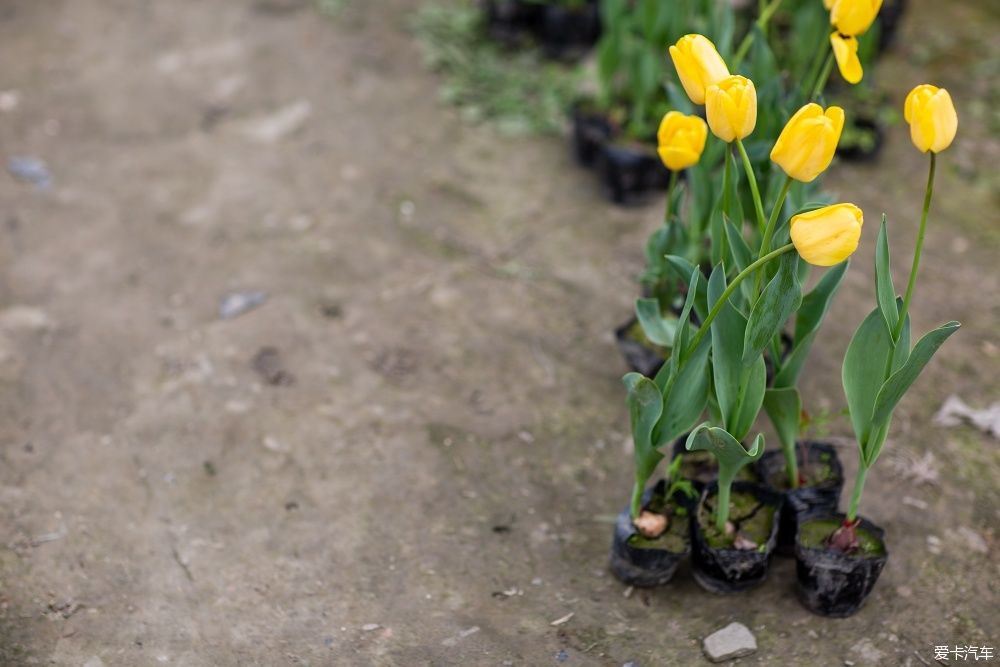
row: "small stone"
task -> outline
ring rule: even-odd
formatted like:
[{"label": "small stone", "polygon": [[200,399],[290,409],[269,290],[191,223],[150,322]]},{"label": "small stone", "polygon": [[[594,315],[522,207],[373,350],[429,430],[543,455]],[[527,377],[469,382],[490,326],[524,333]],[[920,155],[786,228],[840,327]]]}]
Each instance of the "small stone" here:
[{"label": "small stone", "polygon": [[982,554],[986,554],[990,551],[985,540],[980,534],[968,527],[962,526],[957,529],[958,534],[963,538],[970,549]]},{"label": "small stone", "polygon": [[704,639],[702,647],[704,652],[711,662],[720,662],[752,654],[758,649],[755,637],[746,626],[738,622],[734,622],[710,635]]},{"label": "small stone", "polygon": [[381,627],[379,624],[375,623],[364,624],[361,629],[366,632],[377,630]]},{"label": "small stone", "polygon": [[223,319],[232,319],[249,311],[263,304],[267,301],[268,296],[265,292],[259,291],[246,291],[229,293],[223,297],[219,310],[219,316]]},{"label": "small stone", "polygon": [[927,538],[928,550],[933,554],[937,555],[941,553],[942,542],[938,537],[930,534]]},{"label": "small stone", "polygon": [[93,656],[83,663],[83,667],[105,667],[105,664],[101,658],[97,656]]}]

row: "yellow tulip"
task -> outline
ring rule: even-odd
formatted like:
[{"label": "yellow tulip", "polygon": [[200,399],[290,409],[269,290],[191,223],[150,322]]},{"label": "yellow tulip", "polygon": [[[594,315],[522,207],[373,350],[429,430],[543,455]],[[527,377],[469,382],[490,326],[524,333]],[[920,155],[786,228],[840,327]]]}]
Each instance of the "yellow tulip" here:
[{"label": "yellow tulip", "polygon": [[800,256],[808,263],[818,266],[833,266],[847,259],[858,247],[863,221],[863,213],[856,205],[848,203],[841,203],[794,216],[790,222],[790,232],[791,240]]},{"label": "yellow tulip", "polygon": [[728,68],[712,42],[701,34],[689,34],[679,39],[676,44],[669,47],[669,52],[681,82],[690,99],[696,104],[705,104],[706,88],[729,76]]},{"label": "yellow tulip", "polygon": [[823,0],[824,7],[828,10],[831,10],[836,0]]},{"label": "yellow tulip", "polygon": [[872,24],[877,16],[882,4],[882,0],[835,0],[830,10],[831,25],[835,26],[840,33],[846,36],[857,36],[866,32]]},{"label": "yellow tulip", "polygon": [[905,99],[904,116],[911,128],[911,138],[915,146],[924,153],[929,150],[935,153],[941,152],[950,146],[957,132],[958,122],[957,114],[951,98],[947,90],[924,83],[914,88]]},{"label": "yellow tulip", "polygon": [[707,135],[707,127],[705,121],[699,117],[686,115],[676,111],[669,111],[662,120],[657,133],[658,145],[658,153],[665,166],[672,171],[679,171],[698,163],[705,146]]},{"label": "yellow tulip", "polygon": [[706,110],[709,127],[716,136],[728,143],[748,136],[755,128],[757,116],[757,99],[755,87],[752,81],[742,76],[732,75],[709,87],[706,93]]},{"label": "yellow tulip", "polygon": [[833,32],[830,37],[833,52],[836,58],[841,75],[848,83],[855,84],[859,83],[863,77],[863,69],[858,54],[858,40],[852,36],[845,37],[837,32]]},{"label": "yellow tulip", "polygon": [[834,156],[844,125],[844,111],[841,107],[831,106],[825,111],[817,104],[810,102],[797,111],[784,127],[775,144],[770,155],[771,160],[778,164],[788,176],[796,180],[807,183],[812,181],[820,174],[828,168]]}]

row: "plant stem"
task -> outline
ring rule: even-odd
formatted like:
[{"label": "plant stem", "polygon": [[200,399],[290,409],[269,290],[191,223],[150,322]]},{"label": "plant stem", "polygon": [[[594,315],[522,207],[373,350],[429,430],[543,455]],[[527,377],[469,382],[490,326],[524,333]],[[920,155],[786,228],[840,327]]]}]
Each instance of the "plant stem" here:
[{"label": "plant stem", "polygon": [[[794,244],[788,243],[751,263],[730,282],[699,328],[691,342],[680,358],[678,363],[682,364],[695,351],[714,320],[718,315],[732,293],[744,279],[772,260],[794,249]],[[664,396],[668,393],[665,389]]]},{"label": "plant stem", "polygon": [[[764,232],[760,249],[758,255],[763,255],[770,251],[770,245],[777,220],[782,209],[793,180],[790,176],[786,176],[784,183],[772,211]],[[762,271],[755,276],[754,295],[754,299],[759,295]]]},{"label": "plant stem", "polygon": [[[778,10],[783,0],[772,0],[770,4],[764,5],[762,0],[759,6],[760,8],[760,14],[755,24],[765,35],[767,26],[774,13]],[[743,60],[747,54],[753,42],[755,33],[752,27],[744,37],[737,49],[732,62],[732,71],[738,70]]]},{"label": "plant stem", "polygon": [[893,343],[899,340],[909,309],[914,291],[923,247],[930,206],[933,194],[933,186],[936,169],[936,154],[931,151],[928,179],[925,194],[921,219],[907,287],[898,321],[893,336]]},{"label": "plant stem", "polygon": [[727,144],[726,145],[724,156],[724,169],[723,192],[723,213],[727,213],[730,205],[729,196],[730,191],[731,169],[731,145]]},{"label": "plant stem", "polygon": [[834,56],[831,48],[826,58],[820,75],[815,84],[812,92],[810,96],[810,101],[818,98],[825,88],[827,82],[832,71]]},{"label": "plant stem", "polygon": [[791,489],[796,489],[800,487],[798,465],[796,454],[796,444],[794,441],[791,443],[786,443],[782,442],[785,457],[789,483]]},{"label": "plant stem", "polygon": [[[817,80],[820,73],[820,69],[825,61],[827,50],[829,47],[827,42],[820,40],[818,50],[814,56],[807,75],[802,81],[802,87],[798,90],[804,95],[808,89],[810,91]],[[805,88],[807,84],[811,88]]]},{"label": "plant stem", "polygon": [[642,501],[642,497],[645,485],[645,480],[640,480],[637,475],[634,484],[630,507],[631,516],[633,520],[638,518],[641,512]]},{"label": "plant stem", "polygon": [[716,518],[716,527],[721,533],[725,534],[726,523],[728,522],[730,500],[730,496],[732,480],[724,480],[720,478],[718,484],[717,495]]},{"label": "plant stem", "polygon": [[763,234],[766,226],[761,199],[756,179],[753,168],[741,139],[737,139],[736,142],[750,186],[753,198],[759,232]]},{"label": "plant stem", "polygon": [[666,197],[666,204],[664,218],[664,224],[669,223],[672,206],[673,193],[675,189],[678,179],[678,171],[671,171]]},{"label": "plant stem", "polygon": [[849,506],[847,517],[849,521],[853,522],[857,517],[859,505],[869,468],[865,464],[859,450],[859,466],[852,495]]}]

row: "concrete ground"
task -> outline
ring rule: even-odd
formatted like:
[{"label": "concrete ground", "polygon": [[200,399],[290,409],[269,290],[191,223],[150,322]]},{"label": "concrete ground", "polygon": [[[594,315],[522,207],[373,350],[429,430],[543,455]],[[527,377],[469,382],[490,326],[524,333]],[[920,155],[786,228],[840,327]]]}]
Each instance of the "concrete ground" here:
[{"label": "concrete ground", "polygon": [[[743,665],[932,665],[934,645],[990,645],[1000,650],[997,543],[1000,455],[996,440],[970,427],[938,428],[931,417],[950,393],[982,408],[999,399],[998,282],[997,12],[979,0],[914,0],[898,47],[874,73],[900,106],[908,88],[926,79],[950,88],[962,115],[959,140],[944,157],[914,316],[917,331],[953,318],[964,323],[900,407],[887,452],[869,479],[863,509],[889,532],[890,561],[866,608],[848,620],[829,620],[808,614],[794,598],[794,563],[779,559],[767,584],[740,597],[710,597],[682,570],[670,587],[631,594],[605,570],[613,515],[626,503],[631,469],[621,363],[610,333],[630,312],[645,237],[658,221],[660,207],[614,208],[556,139],[514,139],[464,124],[437,100],[438,76],[425,70],[407,22],[416,0],[350,1],[333,20],[306,0],[7,0],[0,5],[0,154],[44,159],[53,180],[47,188],[0,174],[0,665],[643,665],[696,665],[704,636],[735,619],[753,630],[760,648]],[[880,211],[888,211],[897,258],[907,257],[914,238],[926,165],[896,125],[879,164],[836,167],[827,185],[866,209],[864,243],[807,369],[806,396],[814,410],[842,408],[838,361],[854,328],[873,303],[872,250]],[[222,299],[247,290],[267,293],[264,304],[230,319],[219,318]],[[846,419],[829,425],[852,474],[855,453]],[[896,259],[897,283],[905,277],[905,259]]]}]

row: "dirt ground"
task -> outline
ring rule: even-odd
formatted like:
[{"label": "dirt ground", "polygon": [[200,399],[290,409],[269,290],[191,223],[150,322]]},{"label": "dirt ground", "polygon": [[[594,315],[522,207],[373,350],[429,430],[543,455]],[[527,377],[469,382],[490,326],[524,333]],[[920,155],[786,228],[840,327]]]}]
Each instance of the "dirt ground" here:
[{"label": "dirt ground", "polygon": [[[898,47],[874,73],[899,105],[910,86],[928,80],[949,87],[963,118],[956,146],[944,156],[914,315],[917,331],[953,318],[964,323],[901,406],[887,452],[869,479],[862,511],[888,530],[891,559],[866,608],[848,620],[828,620],[806,613],[794,597],[794,563],[778,559],[765,586],[734,598],[704,594],[683,569],[670,587],[630,594],[605,570],[613,516],[626,503],[631,469],[620,361],[610,333],[630,312],[645,237],[658,221],[660,204],[624,209],[608,205],[559,139],[513,139],[463,122],[437,99],[438,76],[425,70],[407,22],[417,0],[348,1],[340,15],[324,18],[307,0],[4,0],[0,10],[0,156],[42,158],[53,175],[48,188],[0,175],[0,664],[85,666],[360,665],[697,665],[704,636],[736,619],[755,632],[760,650],[740,663],[775,665],[932,665],[934,645],[1000,645],[999,443],[970,427],[938,428],[931,416],[952,392],[979,408],[1000,399],[997,130],[998,13],[982,0],[914,0]],[[889,211],[898,284],[914,238],[926,165],[897,125],[880,163],[836,168],[827,183],[868,214],[863,245],[807,369],[806,399],[814,409],[840,410],[839,361],[853,328],[873,305],[872,250],[880,211]],[[229,320],[218,315],[226,294],[265,291],[266,303]],[[852,475],[855,455],[846,419],[829,426]]]}]

